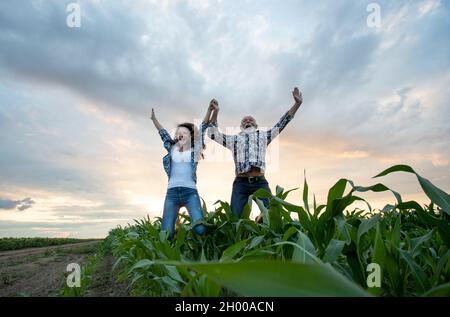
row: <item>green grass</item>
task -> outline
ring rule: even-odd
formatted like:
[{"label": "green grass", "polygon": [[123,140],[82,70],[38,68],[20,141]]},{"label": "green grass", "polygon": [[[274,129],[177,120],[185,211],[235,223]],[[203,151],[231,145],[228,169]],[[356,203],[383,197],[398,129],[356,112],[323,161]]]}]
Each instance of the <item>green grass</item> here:
[{"label": "green grass", "polygon": [[[208,233],[204,236],[197,236],[192,232],[188,217],[183,215],[174,240],[168,240],[161,230],[161,218],[152,222],[149,218],[135,221],[134,225],[112,229],[107,239],[111,244],[120,279],[128,281],[134,296],[450,296],[450,202],[449,195],[418,174],[410,166],[398,165],[390,168],[375,177],[379,177],[395,172],[413,173],[431,202],[424,207],[414,201],[403,201],[400,194],[379,183],[369,187],[356,186],[349,180],[341,179],[329,190],[326,204],[317,204],[315,196],[311,205],[306,178],[303,187],[303,207],[287,202],[290,193],[277,186],[275,196],[259,189],[248,201],[255,200],[263,215],[263,224],[258,224],[249,219],[251,204],[246,205],[242,219],[231,218],[229,203],[221,201],[216,202],[216,209],[210,213],[203,204],[205,219],[201,222],[208,227]],[[377,192],[391,191],[396,201],[395,205],[387,205],[380,211],[371,209],[370,204],[356,194],[367,191]],[[377,263],[381,270],[381,286],[369,288],[367,282],[371,277],[367,266],[372,263]],[[356,200],[367,203],[367,211],[350,207]],[[268,197],[270,201],[270,208],[265,208],[260,199]]]}]

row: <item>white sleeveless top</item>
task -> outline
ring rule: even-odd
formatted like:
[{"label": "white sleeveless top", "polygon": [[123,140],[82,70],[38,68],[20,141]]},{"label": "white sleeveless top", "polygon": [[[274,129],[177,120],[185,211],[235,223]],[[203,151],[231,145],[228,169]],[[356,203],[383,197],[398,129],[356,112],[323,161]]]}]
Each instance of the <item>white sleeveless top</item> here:
[{"label": "white sleeveless top", "polygon": [[171,160],[171,174],[169,179],[168,188],[179,187],[185,187],[189,188],[196,189],[196,184],[192,177],[191,152],[192,150],[180,152],[176,147],[172,147]]}]

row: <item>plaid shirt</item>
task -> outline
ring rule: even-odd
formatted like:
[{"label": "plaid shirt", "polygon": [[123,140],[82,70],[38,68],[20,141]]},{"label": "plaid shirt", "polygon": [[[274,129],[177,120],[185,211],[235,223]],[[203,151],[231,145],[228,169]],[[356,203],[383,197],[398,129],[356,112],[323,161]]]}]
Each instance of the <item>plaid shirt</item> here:
[{"label": "plaid shirt", "polygon": [[[194,144],[193,151],[191,151],[191,157],[192,177],[195,182],[197,181],[196,171],[198,162],[200,155],[204,142],[204,133],[208,127],[208,123],[201,122],[203,123],[200,125],[199,134],[200,135],[194,136]],[[173,140],[165,128],[159,129],[159,133],[163,142],[164,147],[169,153],[163,157],[163,163],[164,169],[169,178],[171,174],[171,160],[172,162],[171,151],[172,147],[177,143]]]},{"label": "plaid shirt", "polygon": [[235,171],[236,175],[250,171],[252,166],[257,167],[264,173],[265,169],[265,158],[267,147],[285,127],[292,119],[294,115],[289,115],[289,112],[286,112],[272,129],[265,131],[256,130],[250,133],[242,132],[236,135],[227,135],[220,132],[216,122],[211,123],[208,132],[208,137],[232,151],[235,164]]}]

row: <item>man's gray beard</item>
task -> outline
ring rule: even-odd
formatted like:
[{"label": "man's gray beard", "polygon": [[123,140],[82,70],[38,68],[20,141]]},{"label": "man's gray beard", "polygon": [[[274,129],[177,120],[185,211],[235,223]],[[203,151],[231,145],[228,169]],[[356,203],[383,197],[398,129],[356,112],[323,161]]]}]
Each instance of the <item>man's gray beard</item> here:
[{"label": "man's gray beard", "polygon": [[256,131],[256,128],[252,126],[253,127],[249,127],[245,129],[243,129],[244,134],[245,133],[251,133]]}]

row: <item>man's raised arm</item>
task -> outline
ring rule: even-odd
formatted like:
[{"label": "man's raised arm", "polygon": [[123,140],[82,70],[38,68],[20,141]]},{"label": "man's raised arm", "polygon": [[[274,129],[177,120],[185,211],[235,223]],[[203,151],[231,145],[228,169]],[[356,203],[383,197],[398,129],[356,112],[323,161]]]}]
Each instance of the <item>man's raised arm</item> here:
[{"label": "man's raised arm", "polygon": [[292,92],[294,99],[295,103],[294,104],[280,119],[274,126],[273,128],[268,131],[267,132],[267,144],[268,144],[275,138],[279,135],[279,134],[292,119],[301,105],[303,101],[302,94],[297,87],[295,87],[293,92]]},{"label": "man's raised arm", "polygon": [[293,92],[292,92],[295,102],[293,106],[291,107],[289,111],[288,110],[289,115],[294,116],[297,111],[301,105],[303,101],[302,94],[297,87],[295,87]]}]

